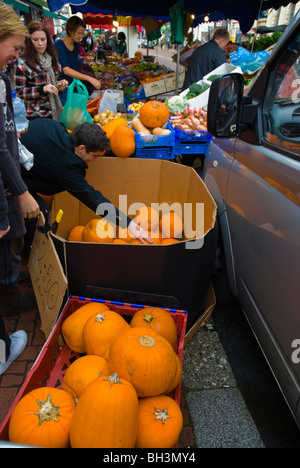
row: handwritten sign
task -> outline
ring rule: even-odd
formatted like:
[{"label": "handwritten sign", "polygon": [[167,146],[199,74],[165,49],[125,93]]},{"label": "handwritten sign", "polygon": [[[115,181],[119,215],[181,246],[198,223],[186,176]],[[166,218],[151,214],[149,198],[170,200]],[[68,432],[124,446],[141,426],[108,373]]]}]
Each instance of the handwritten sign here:
[{"label": "handwritten sign", "polygon": [[[47,338],[56,322],[62,303],[67,286],[67,279],[63,271],[61,264],[51,237],[42,233],[36,229],[29,259],[28,266],[41,320],[41,328]],[[42,213],[39,218],[38,225],[43,225],[45,221]]]}]

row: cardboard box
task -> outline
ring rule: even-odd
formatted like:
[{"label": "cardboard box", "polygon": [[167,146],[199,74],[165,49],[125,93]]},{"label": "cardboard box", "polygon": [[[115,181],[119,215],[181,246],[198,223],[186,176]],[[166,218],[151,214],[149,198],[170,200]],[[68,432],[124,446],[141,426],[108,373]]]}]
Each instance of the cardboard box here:
[{"label": "cardboard box", "polygon": [[[167,93],[168,92],[175,90],[176,90],[176,73],[169,73],[164,79]],[[181,89],[183,85],[185,76],[185,72],[181,72],[178,76],[178,88]]]},{"label": "cardboard box", "polygon": [[127,206],[139,202],[149,205],[153,203],[179,203],[183,210],[186,203],[195,210],[197,204],[204,203],[204,224],[203,235],[193,240],[187,240],[168,245],[147,245],[86,243],[66,242],[70,229],[79,224],[84,225],[96,214],[66,192],[54,196],[53,206],[53,220],[60,208],[64,213],[56,234],[46,235],[36,231],[29,261],[29,266],[33,287],[36,294],[40,314],[46,318],[42,323],[42,328],[47,336],[57,318],[64,298],[72,295],[144,304],[167,308],[188,310],[187,330],[191,327],[204,312],[217,243],[216,205],[205,185],[194,169],[165,160],[151,160],[131,158],[124,159],[120,158],[103,157],[93,162],[87,172],[87,179],[90,184],[101,191],[115,206],[119,206],[119,195],[127,194]]},{"label": "cardboard box", "polygon": [[162,94],[166,92],[166,89],[165,80],[161,79],[159,80],[148,83],[144,83],[143,86],[143,87],[145,94],[146,97],[154,96],[160,94]]}]

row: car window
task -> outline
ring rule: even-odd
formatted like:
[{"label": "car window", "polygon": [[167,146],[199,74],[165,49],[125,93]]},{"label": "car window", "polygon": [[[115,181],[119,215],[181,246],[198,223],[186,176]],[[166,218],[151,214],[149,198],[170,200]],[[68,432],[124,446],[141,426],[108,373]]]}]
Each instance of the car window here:
[{"label": "car window", "polygon": [[265,132],[265,136],[268,141],[287,150],[300,155],[300,35],[299,33],[285,50],[279,61],[270,81],[268,92],[266,94],[267,112],[267,120],[268,124]]}]

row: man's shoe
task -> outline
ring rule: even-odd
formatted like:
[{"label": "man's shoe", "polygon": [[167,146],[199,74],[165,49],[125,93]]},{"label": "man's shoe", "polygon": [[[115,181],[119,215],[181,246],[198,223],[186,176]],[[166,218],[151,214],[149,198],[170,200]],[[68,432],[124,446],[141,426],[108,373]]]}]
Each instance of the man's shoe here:
[{"label": "man's shoe", "polygon": [[0,375],[3,374],[12,363],[23,351],[27,343],[27,336],[26,332],[22,330],[18,330],[10,336],[11,341],[9,357],[5,363],[0,363]]}]

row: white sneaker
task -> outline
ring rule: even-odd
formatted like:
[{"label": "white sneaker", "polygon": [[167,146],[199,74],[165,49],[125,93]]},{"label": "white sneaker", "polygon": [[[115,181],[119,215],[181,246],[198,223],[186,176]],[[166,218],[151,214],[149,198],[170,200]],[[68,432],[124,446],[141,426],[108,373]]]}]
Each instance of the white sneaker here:
[{"label": "white sneaker", "polygon": [[10,336],[11,341],[10,350],[10,354],[6,362],[4,363],[0,363],[0,375],[4,373],[10,365],[23,351],[27,343],[27,336],[26,332],[22,330],[18,330]]}]

